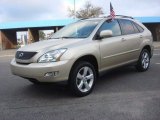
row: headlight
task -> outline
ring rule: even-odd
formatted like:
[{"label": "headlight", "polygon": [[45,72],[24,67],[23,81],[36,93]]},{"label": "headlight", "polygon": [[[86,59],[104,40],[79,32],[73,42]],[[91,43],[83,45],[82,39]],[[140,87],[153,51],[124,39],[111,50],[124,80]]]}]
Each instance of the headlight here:
[{"label": "headlight", "polygon": [[62,56],[67,49],[58,49],[56,50],[50,51],[44,54],[38,59],[38,63],[42,63],[53,62],[59,61],[61,56]]}]

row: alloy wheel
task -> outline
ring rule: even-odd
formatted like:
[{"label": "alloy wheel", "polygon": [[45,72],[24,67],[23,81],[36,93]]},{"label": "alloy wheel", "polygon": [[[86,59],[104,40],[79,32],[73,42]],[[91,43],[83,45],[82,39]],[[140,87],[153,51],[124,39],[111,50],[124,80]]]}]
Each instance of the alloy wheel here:
[{"label": "alloy wheel", "polygon": [[94,76],[93,71],[90,67],[86,66],[83,67],[78,71],[76,79],[76,84],[78,89],[82,92],[87,92],[92,88],[94,80]]},{"label": "alloy wheel", "polygon": [[149,67],[150,58],[149,60],[149,54],[147,52],[143,52],[142,57],[142,62],[141,60],[142,64],[142,66],[145,70],[146,69]]}]

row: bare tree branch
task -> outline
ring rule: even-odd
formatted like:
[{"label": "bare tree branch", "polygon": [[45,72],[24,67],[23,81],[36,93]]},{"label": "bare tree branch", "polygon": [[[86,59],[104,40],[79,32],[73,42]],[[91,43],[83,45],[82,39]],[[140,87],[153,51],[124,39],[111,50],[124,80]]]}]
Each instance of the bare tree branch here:
[{"label": "bare tree branch", "polygon": [[75,14],[73,9],[72,11],[69,7],[68,11],[69,15],[68,13],[69,17],[73,17],[75,16],[77,18],[87,18],[94,17],[98,17],[98,16],[103,14],[103,11],[101,7],[93,6],[89,1],[85,3],[84,8],[82,8],[78,11],[77,11]]}]

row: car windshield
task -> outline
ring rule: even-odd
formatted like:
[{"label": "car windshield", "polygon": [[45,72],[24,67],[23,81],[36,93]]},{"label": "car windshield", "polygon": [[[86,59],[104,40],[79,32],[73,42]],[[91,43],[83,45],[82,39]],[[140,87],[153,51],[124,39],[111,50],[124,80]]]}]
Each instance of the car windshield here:
[{"label": "car windshield", "polygon": [[97,21],[99,20],[82,20],[84,21],[79,21],[75,23],[68,25],[60,30],[58,31],[49,38],[52,38],[56,39],[63,38],[85,38],[89,37],[92,32],[99,22]]}]

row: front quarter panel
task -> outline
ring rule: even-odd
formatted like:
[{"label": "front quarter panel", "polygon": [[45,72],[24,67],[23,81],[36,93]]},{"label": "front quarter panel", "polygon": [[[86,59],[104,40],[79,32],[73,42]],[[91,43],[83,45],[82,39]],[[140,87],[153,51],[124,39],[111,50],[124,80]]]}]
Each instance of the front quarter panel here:
[{"label": "front quarter panel", "polygon": [[77,45],[72,46],[74,47],[68,48],[68,50],[62,55],[61,60],[69,60],[69,59],[73,61],[73,65],[75,62],[75,61],[84,56],[89,55],[93,55],[97,60],[99,66],[100,64],[100,58],[99,47],[99,43],[98,41],[90,40],[92,41],[87,40],[85,41],[84,41],[81,43]]}]

